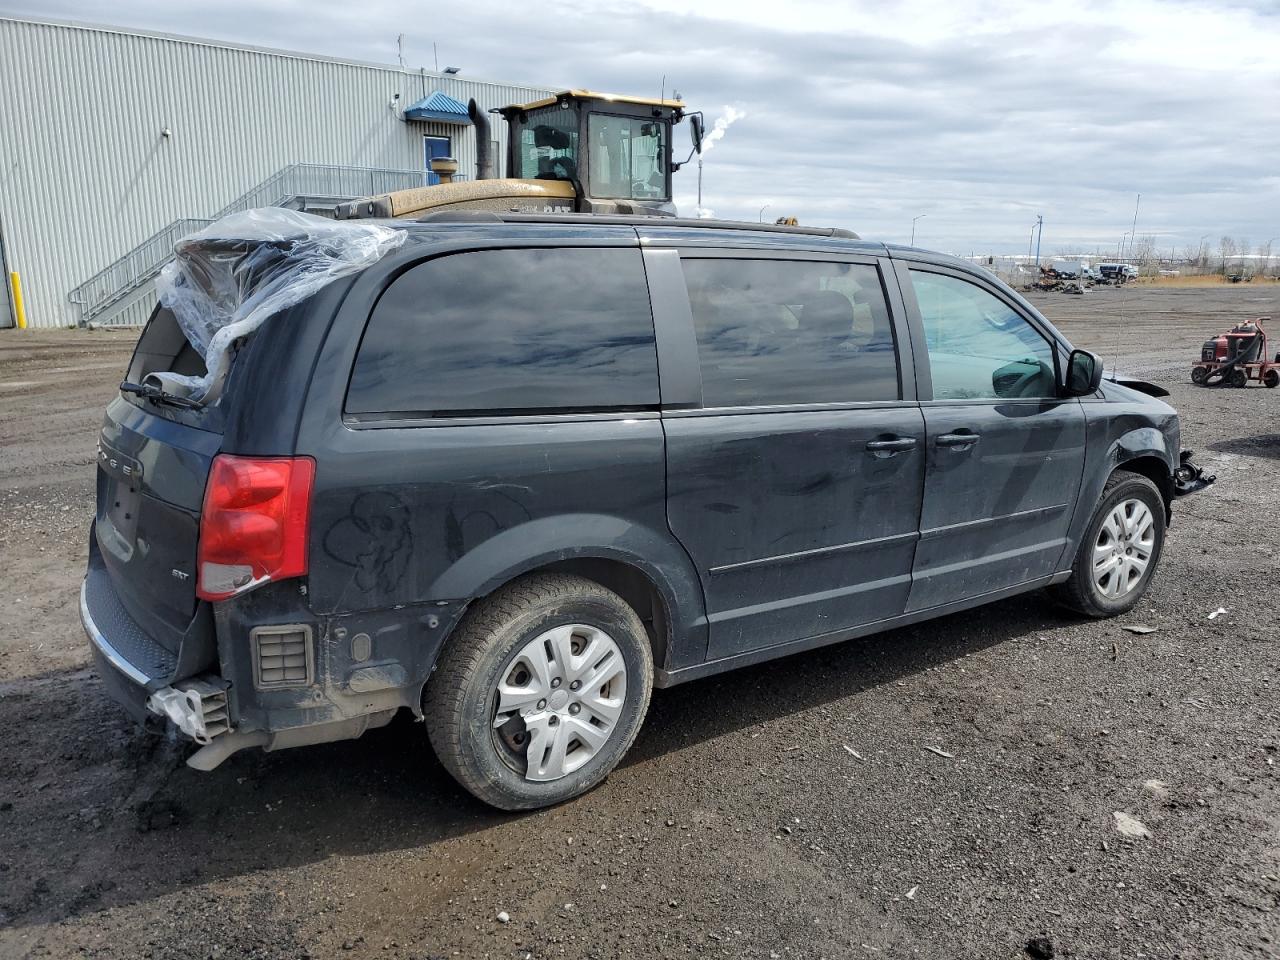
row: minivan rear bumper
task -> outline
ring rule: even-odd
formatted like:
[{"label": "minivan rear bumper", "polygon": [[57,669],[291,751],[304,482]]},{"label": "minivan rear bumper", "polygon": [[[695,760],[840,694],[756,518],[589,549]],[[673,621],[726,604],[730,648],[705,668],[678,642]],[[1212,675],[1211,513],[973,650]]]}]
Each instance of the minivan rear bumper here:
[{"label": "minivan rear bumper", "polygon": [[[353,738],[389,722],[400,705],[400,690],[388,690],[349,697],[368,712],[343,716],[329,703],[315,700],[265,711],[255,721],[232,728],[229,680],[208,670],[191,677],[181,666],[181,658],[154,640],[128,613],[116,592],[111,575],[91,545],[89,567],[80,591],[80,615],[98,674],[110,696],[143,726],[155,727],[166,723],[202,747],[186,761],[196,769],[211,770],[236,751],[255,746],[269,750]],[[242,688],[252,690],[251,682],[246,679]],[[294,697],[297,691],[280,691]],[[255,699],[249,705],[262,709]]]},{"label": "minivan rear bumper", "polygon": [[148,636],[129,615],[117,597],[108,572],[103,565],[90,563],[80,591],[80,615],[98,673],[111,697],[125,707],[129,714],[143,724],[156,718],[147,710],[146,701],[151,691],[163,686],[173,674],[176,662],[174,655]]},{"label": "minivan rear bumper", "polygon": [[205,743],[230,729],[225,683],[214,677],[192,679],[175,687],[170,685],[178,666],[178,658],[148,635],[132,618],[119,600],[107,568],[91,560],[80,593],[80,615],[97,670],[110,696],[118,702],[140,723],[149,724],[164,716],[195,741]]}]

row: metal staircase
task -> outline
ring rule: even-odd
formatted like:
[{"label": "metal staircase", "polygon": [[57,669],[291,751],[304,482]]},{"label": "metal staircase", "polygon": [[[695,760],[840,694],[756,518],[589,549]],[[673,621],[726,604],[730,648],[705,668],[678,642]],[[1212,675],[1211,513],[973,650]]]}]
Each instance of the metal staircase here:
[{"label": "metal staircase", "polygon": [[151,285],[161,269],[172,257],[175,243],[183,237],[229,214],[260,207],[279,206],[325,215],[339,203],[358,198],[421,186],[425,183],[426,171],[310,164],[293,164],[282,169],[249,190],[207,219],[181,219],[170,224],[69,292],[68,299],[80,307],[80,323],[105,323],[123,316],[128,308],[150,293]]}]

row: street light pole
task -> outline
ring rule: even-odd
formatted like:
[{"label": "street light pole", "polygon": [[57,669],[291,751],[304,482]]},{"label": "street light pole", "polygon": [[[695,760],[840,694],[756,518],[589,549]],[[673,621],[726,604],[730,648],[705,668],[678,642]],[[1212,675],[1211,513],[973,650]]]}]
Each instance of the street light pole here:
[{"label": "street light pole", "polygon": [[1136,226],[1141,195],[1138,192],[1135,204],[1135,209],[1132,227],[1129,236],[1129,257],[1132,258],[1133,249],[1133,245],[1136,240]]},{"label": "street light pole", "polygon": [[1043,224],[1043,215],[1037,215],[1037,227],[1036,244],[1035,263],[1038,268],[1040,264],[1040,252]]},{"label": "street light pole", "polygon": [[912,219],[911,237],[910,246],[914,246],[914,240],[916,229],[916,222],[921,219],[927,216],[927,214],[921,214]]},{"label": "street light pole", "polygon": [[759,209],[758,222],[763,222],[763,212],[772,205],[767,203]]}]

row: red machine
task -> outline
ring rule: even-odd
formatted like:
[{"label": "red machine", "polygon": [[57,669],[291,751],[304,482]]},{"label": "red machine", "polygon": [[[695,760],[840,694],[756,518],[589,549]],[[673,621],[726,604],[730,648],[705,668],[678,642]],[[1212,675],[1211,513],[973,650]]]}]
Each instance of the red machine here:
[{"label": "red machine", "polygon": [[1245,388],[1250,380],[1257,380],[1270,389],[1280,386],[1280,352],[1272,360],[1268,360],[1268,342],[1266,333],[1261,325],[1263,321],[1270,322],[1271,317],[1261,317],[1256,320],[1239,323],[1228,332],[1203,343],[1201,359],[1192,366],[1191,381],[1200,386],[1221,385]]}]

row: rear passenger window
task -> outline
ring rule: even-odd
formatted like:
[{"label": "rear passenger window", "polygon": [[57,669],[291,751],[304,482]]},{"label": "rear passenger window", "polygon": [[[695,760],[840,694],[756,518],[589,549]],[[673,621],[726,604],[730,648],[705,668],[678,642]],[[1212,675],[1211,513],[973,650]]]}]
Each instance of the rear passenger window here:
[{"label": "rear passenger window", "polygon": [[688,259],[682,261],[697,337],[704,403],[707,407],[892,400],[900,398],[897,362],[890,317],[878,270],[872,265],[830,262],[753,259]]},{"label": "rear passenger window", "polygon": [[345,408],[355,414],[457,415],[471,413],[634,409],[655,406],[659,399],[653,324],[640,252],[633,249],[566,248],[477,251],[438,258],[414,267],[395,280],[376,304],[357,355]]}]

